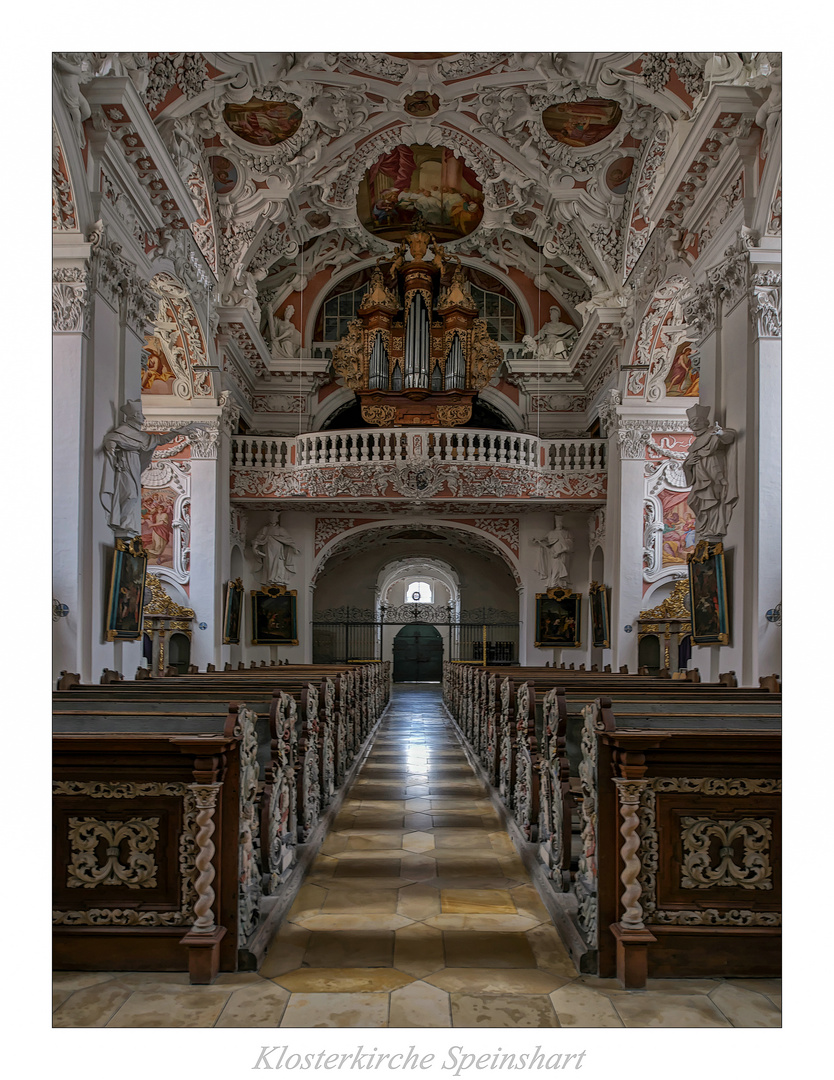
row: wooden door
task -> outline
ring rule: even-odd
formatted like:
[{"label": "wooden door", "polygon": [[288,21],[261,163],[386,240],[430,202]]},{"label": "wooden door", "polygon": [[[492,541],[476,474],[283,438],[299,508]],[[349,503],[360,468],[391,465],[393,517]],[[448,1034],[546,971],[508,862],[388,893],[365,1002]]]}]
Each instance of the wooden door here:
[{"label": "wooden door", "polygon": [[441,681],[442,677],[443,643],[441,635],[435,627],[424,624],[414,624],[403,628],[397,635],[393,644],[393,682],[414,682]]}]

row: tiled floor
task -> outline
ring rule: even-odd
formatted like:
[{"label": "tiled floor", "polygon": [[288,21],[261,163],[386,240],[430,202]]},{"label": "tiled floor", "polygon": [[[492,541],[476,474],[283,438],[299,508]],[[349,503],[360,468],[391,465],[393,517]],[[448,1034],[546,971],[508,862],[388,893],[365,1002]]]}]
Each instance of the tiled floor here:
[{"label": "tiled floor", "polygon": [[614,981],[578,976],[483,787],[473,774],[442,707],[438,686],[395,686],[394,699],[373,746],[259,973],[222,974],[212,986],[189,986],[187,974],[56,972],[54,983],[54,1024],[63,1027],[772,1027],[780,1025],[780,980],[650,980],[646,991],[623,992]]}]

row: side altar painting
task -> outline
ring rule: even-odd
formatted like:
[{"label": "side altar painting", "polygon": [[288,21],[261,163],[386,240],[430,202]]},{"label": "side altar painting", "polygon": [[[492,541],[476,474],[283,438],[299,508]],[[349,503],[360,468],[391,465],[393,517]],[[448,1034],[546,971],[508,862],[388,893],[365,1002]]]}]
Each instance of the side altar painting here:
[{"label": "side altar painting", "polygon": [[543,594],[536,594],[536,647],[545,648],[575,648],[581,646],[581,594],[572,592],[568,589],[550,588]]},{"label": "side altar painting", "polygon": [[297,590],[288,591],[283,585],[274,586],[266,585],[259,591],[251,591],[252,613],[252,645],[298,645],[297,620]]},{"label": "side altar painting", "polygon": [[729,641],[729,617],[723,543],[712,543],[702,540],[688,557],[689,582],[690,586],[693,641],[697,645],[714,644],[727,645]]},{"label": "side altar painting", "polygon": [[400,145],[378,159],[367,171],[359,186],[357,201],[357,210],[360,221],[369,232],[390,241],[402,240],[420,218],[440,242],[455,240],[472,233],[483,217],[483,190],[473,170],[447,148],[424,145]]},{"label": "side altar painting", "polygon": [[115,546],[107,611],[106,635],[107,641],[124,640],[138,640],[141,635],[147,557],[140,539],[126,540],[118,538]]},{"label": "side altar painting", "polygon": [[223,644],[239,644],[242,622],[243,598],[243,585],[241,579],[238,578],[227,582],[224,603]]}]

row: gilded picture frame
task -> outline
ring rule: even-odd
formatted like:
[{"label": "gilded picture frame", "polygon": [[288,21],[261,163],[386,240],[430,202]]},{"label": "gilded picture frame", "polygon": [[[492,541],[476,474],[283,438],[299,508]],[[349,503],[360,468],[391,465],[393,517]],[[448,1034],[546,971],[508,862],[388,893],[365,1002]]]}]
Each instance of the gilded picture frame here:
[{"label": "gilded picture frame", "polygon": [[222,644],[239,644],[242,625],[243,601],[243,585],[241,579],[227,581],[224,600],[223,637]]},{"label": "gilded picture frame", "polygon": [[536,637],[535,646],[541,648],[577,648],[581,646],[581,604],[582,594],[573,592],[569,589],[549,589],[543,594],[536,594]]},{"label": "gilded picture frame", "polygon": [[729,642],[729,617],[723,544],[701,540],[687,558],[691,603],[692,631],[692,642],[698,645],[717,644],[726,646]]},{"label": "gilded picture frame", "polygon": [[610,591],[606,585],[592,581],[589,587],[590,614],[592,643],[595,648],[610,648]]},{"label": "gilded picture frame", "polygon": [[297,590],[288,591],[285,586],[267,586],[258,591],[251,590],[252,618],[252,633],[251,644],[256,645],[297,645]]},{"label": "gilded picture frame", "polygon": [[114,551],[107,610],[106,641],[127,640],[137,640],[141,638],[143,627],[143,615],[145,584],[147,568],[147,555],[140,537],[128,540],[117,538]]}]

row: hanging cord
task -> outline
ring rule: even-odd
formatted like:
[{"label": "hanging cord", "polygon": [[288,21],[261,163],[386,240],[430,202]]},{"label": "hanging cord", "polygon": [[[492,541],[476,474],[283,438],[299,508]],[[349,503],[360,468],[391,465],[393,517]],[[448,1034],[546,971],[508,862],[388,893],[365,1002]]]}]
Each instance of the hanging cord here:
[{"label": "hanging cord", "polygon": [[[303,400],[303,369],[302,358],[304,351],[303,338],[305,325],[304,320],[304,297],[306,290],[306,280],[304,274],[304,247],[302,242],[301,249],[301,271],[302,287],[300,291],[300,300],[299,304],[300,312],[301,333],[300,334],[301,340],[299,362],[299,405]],[[298,436],[301,435],[303,409],[299,408],[298,413]],[[310,391],[311,397],[313,391]]]}]

